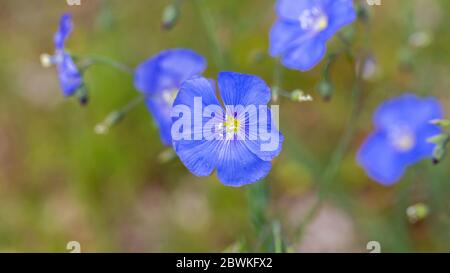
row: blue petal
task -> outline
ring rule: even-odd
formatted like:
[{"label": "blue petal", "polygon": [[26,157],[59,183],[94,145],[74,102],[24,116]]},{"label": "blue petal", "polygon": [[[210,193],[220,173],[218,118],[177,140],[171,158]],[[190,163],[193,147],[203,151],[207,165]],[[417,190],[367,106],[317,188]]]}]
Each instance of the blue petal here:
[{"label": "blue petal", "polygon": [[64,95],[67,96],[71,96],[77,90],[81,87],[82,83],[82,78],[72,58],[69,54],[65,53],[61,55],[62,61],[57,63],[58,76],[60,81],[60,85]]},{"label": "blue petal", "polygon": [[[193,117],[191,117],[191,140],[173,140],[173,146],[175,151],[184,165],[189,169],[189,171],[198,176],[206,176],[211,174],[215,167],[218,156],[220,152],[221,145],[221,141],[213,140],[209,141],[203,138],[202,140],[194,140],[193,136],[194,126]],[[173,107],[180,105],[188,106],[193,112],[194,100],[195,97],[202,97],[203,107],[210,105],[215,105],[220,108],[220,104],[216,97],[214,88],[210,81],[204,78],[196,78],[187,81],[183,84],[175,100]],[[180,118],[176,117],[172,119],[174,123]],[[204,119],[205,123],[208,120]]]},{"label": "blue petal", "polygon": [[217,173],[220,181],[227,186],[233,186],[237,187],[256,182],[267,176],[271,168],[271,162],[263,160],[250,151],[243,141],[229,141],[224,144],[217,162]]},{"label": "blue petal", "polygon": [[60,19],[59,28],[57,32],[55,33],[54,38],[55,49],[60,50],[64,49],[64,45],[65,41],[68,37],[73,29],[72,16],[70,13],[65,13]]},{"label": "blue petal", "polygon": [[392,148],[389,142],[385,132],[377,131],[369,137],[359,150],[357,157],[358,163],[364,168],[369,177],[370,177],[381,184],[386,185],[390,185],[400,180],[406,168],[406,163],[402,160],[401,155]]},{"label": "blue petal", "polygon": [[282,61],[283,65],[289,68],[298,70],[303,71],[307,71],[311,69],[321,61],[325,55],[326,49],[325,42],[321,39],[316,37],[305,42],[300,44],[296,47],[289,50],[286,54],[282,56]]},{"label": "blue petal", "polygon": [[251,75],[242,74],[233,72],[220,72],[218,78],[218,83],[221,96],[225,105],[235,106],[242,105],[242,106],[253,105],[257,106],[262,105],[267,105],[271,97],[270,89],[264,81],[258,77]]},{"label": "blue petal", "polygon": [[374,123],[379,128],[389,128],[396,125],[405,125],[414,130],[421,127],[425,124],[428,124],[430,120],[442,118],[443,114],[440,104],[435,98],[428,98],[422,99],[413,94],[406,94],[399,97],[384,102],[376,111],[374,117]]},{"label": "blue petal", "polygon": [[309,38],[309,33],[304,31],[300,26],[299,22],[293,22],[281,20],[278,20],[273,26],[270,32],[270,36],[269,38],[270,42],[270,46],[269,51],[272,57],[276,57],[283,54],[287,50],[293,46],[298,40],[303,39],[303,40]]},{"label": "blue petal", "polygon": [[147,94],[155,94],[166,89],[170,89],[179,88],[182,83],[193,76],[199,75],[206,69],[206,61],[202,56],[189,49],[172,49],[163,51],[139,65],[135,71],[134,86],[140,91]]},{"label": "blue petal", "polygon": [[167,101],[164,100],[162,96],[155,96],[146,98],[146,105],[156,122],[158,126],[160,133],[161,140],[164,145],[170,146],[172,143],[171,133],[172,119],[170,115],[171,110],[172,106],[168,105]]},{"label": "blue petal", "polygon": [[[245,118],[245,126],[246,130],[245,135],[245,144],[249,150],[261,159],[265,161],[271,161],[274,157],[278,156],[281,151],[284,138],[282,134],[278,130],[273,123],[270,109],[267,109],[267,114],[263,115],[260,111],[257,119],[250,116]],[[261,132],[253,132],[248,128],[251,128],[256,119],[256,129],[261,125],[265,127],[267,131],[266,131],[271,137],[267,140],[264,139]],[[270,143],[270,140],[275,140],[278,139],[277,143]],[[265,149],[263,149],[262,145],[266,145]],[[270,149],[266,146],[270,144]]]},{"label": "blue petal", "polygon": [[317,0],[313,1],[309,0],[278,0],[276,3],[275,8],[278,16],[285,20],[289,20],[294,21],[299,23],[299,18],[303,11],[309,9],[316,7],[322,7],[324,0]]},{"label": "blue petal", "polygon": [[193,109],[194,105],[194,97],[201,97],[202,99],[203,107],[210,105],[215,105],[220,106],[220,103],[217,98],[215,93],[214,84],[212,80],[207,79],[203,77],[196,77],[198,78],[193,78],[184,82],[181,87],[174,102],[173,106],[181,105],[185,105],[192,109]]},{"label": "blue petal", "polygon": [[425,124],[416,130],[416,143],[414,149],[410,152],[409,159],[407,162],[409,164],[413,164],[423,159],[428,158],[432,158],[434,149],[436,145],[427,141],[427,140],[432,137],[442,133],[442,129],[440,127],[430,124]]},{"label": "blue petal", "polygon": [[343,27],[355,21],[357,17],[356,11],[353,4],[353,0],[342,0],[334,1],[335,0],[328,2],[330,3],[325,5],[325,9],[328,17],[328,27],[320,34],[325,40],[330,38]]}]

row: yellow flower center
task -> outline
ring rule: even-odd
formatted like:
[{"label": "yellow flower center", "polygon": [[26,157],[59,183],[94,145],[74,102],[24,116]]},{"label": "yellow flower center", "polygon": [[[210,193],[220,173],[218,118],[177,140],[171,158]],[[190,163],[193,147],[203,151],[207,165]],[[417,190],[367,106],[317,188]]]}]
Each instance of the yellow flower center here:
[{"label": "yellow flower center", "polygon": [[223,124],[223,128],[224,126],[227,133],[232,133],[237,134],[239,131],[240,123],[242,122],[238,119],[233,117],[228,116]]}]

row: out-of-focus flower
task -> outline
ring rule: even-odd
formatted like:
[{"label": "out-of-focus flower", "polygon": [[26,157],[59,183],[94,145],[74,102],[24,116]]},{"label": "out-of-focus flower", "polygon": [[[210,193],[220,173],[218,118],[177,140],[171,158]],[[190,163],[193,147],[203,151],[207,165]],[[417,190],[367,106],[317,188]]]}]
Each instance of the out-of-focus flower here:
[{"label": "out-of-focus flower", "polygon": [[421,160],[432,156],[435,145],[426,141],[431,137],[439,134],[441,130],[439,127],[430,123],[431,120],[442,118],[442,110],[438,101],[433,98],[420,98],[413,94],[406,94],[396,98],[384,102],[377,110],[374,116],[375,132],[370,135],[360,149],[357,156],[358,163],[363,167],[368,175],[376,181],[384,185],[390,185],[400,180],[406,168],[411,165],[416,163]]},{"label": "out-of-focus flower", "polygon": [[430,45],[433,39],[432,35],[433,34],[425,31],[418,31],[420,32],[416,32],[410,35],[409,40],[409,44],[414,48],[424,48]]},{"label": "out-of-focus flower", "polygon": [[194,76],[200,75],[206,69],[206,61],[202,56],[191,50],[187,49],[172,49],[163,51],[142,63],[136,68],[134,80],[135,87],[146,96],[146,103],[147,107],[155,119],[160,131],[161,141],[166,145],[172,145],[171,131],[172,121],[170,114],[172,106],[181,85],[185,81]]},{"label": "out-of-focus flower", "polygon": [[323,59],[326,51],[326,43],[333,35],[343,27],[353,22],[357,17],[352,0],[277,0],[275,9],[279,18],[272,28],[270,34],[270,54],[274,57],[281,57],[282,62],[286,67],[302,71],[306,71],[311,69]]},{"label": "out-of-focus flower", "polygon": [[[209,176],[216,168],[219,179],[223,184],[236,187],[256,182],[265,177],[271,169],[271,160],[280,153],[283,137],[273,123],[271,112],[267,105],[271,97],[270,89],[263,80],[255,76],[229,72],[221,72],[218,77],[218,83],[225,110],[221,105],[216,95],[214,85],[211,81],[204,78],[196,78],[185,82],[182,86],[173,106],[174,114],[172,134],[174,150],[187,168],[194,174],[198,176]],[[184,116],[175,115],[179,109],[187,108],[195,113],[200,105],[202,109],[214,110],[207,114],[205,110],[196,125],[195,116],[187,120],[187,128],[183,127],[183,138],[175,137],[176,129]],[[250,111],[253,105],[258,110]],[[198,132],[202,133],[197,137]]]},{"label": "out-of-focus flower", "polygon": [[356,64],[356,73],[361,76],[362,79],[367,80],[373,79],[377,74],[378,70],[378,67],[377,62],[374,56],[373,55],[369,55],[369,56],[359,59],[358,60]]},{"label": "out-of-focus flower", "polygon": [[41,55],[41,62],[44,67],[47,67],[52,65],[56,65],[61,88],[64,95],[69,96],[73,95],[82,85],[83,83],[81,75],[70,54],[65,51],[65,43],[73,28],[72,15],[66,12],[60,19],[59,28],[54,37],[55,54],[53,56],[46,54]]}]

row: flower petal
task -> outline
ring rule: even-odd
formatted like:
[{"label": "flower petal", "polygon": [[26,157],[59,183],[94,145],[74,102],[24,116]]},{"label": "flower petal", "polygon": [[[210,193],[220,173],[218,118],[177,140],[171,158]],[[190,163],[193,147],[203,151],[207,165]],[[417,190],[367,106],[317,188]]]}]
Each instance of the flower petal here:
[{"label": "flower petal", "polygon": [[267,105],[271,97],[270,89],[264,81],[258,77],[251,75],[242,74],[233,72],[220,72],[218,78],[218,83],[221,96],[225,105],[234,106],[263,105]]},{"label": "flower petal", "polygon": [[298,44],[298,46],[289,50],[286,54],[282,56],[282,62],[286,67],[302,71],[307,71],[311,69],[316,65],[322,60],[324,56],[326,51],[326,47],[325,42],[317,37],[315,37],[305,42]]},{"label": "flower petal", "polygon": [[164,90],[177,88],[178,89],[183,82],[194,76],[199,75],[206,69],[206,61],[202,56],[189,49],[171,49],[162,52],[142,63],[136,68],[134,82],[135,88],[144,93],[151,94],[155,94]]},{"label": "flower petal", "polygon": [[406,163],[401,159],[401,155],[394,150],[389,143],[386,133],[381,131],[377,131],[369,137],[359,150],[357,157],[358,162],[365,170],[369,177],[384,185],[390,185],[400,180],[406,168]]},{"label": "flower petal", "polygon": [[271,56],[276,57],[281,55],[287,50],[292,47],[294,43],[300,39],[309,37],[309,33],[304,31],[300,26],[300,24],[288,21],[282,20],[278,20],[273,26],[270,32],[269,38],[270,42],[270,46],[269,51]]},{"label": "flower petal", "polygon": [[379,128],[390,128],[391,126],[402,125],[408,125],[409,128],[416,129],[434,119],[438,119],[443,117],[443,112],[440,103],[432,97],[423,99],[418,97],[414,94],[406,94],[387,101],[380,105],[376,111],[374,117],[374,123]]},{"label": "flower petal", "polygon": [[[274,157],[278,156],[281,151],[284,138],[283,136],[275,126],[272,121],[271,111],[267,108],[264,114],[260,110],[258,117],[253,117],[249,115],[246,117],[242,117],[242,119],[245,119],[245,144],[250,151],[256,155],[261,159],[265,161],[271,161]],[[264,128],[264,132],[262,132],[260,126]],[[257,131],[250,128],[258,128]]]},{"label": "flower petal", "polygon": [[74,94],[74,92],[80,88],[82,84],[82,79],[81,75],[72,58],[68,53],[64,53],[61,55],[62,61],[57,63],[58,76],[60,81],[60,85],[64,95],[66,96],[70,96]]},{"label": "flower petal", "polygon": [[416,143],[414,149],[410,153],[408,163],[411,164],[415,163],[423,159],[427,158],[431,158],[433,155],[433,151],[436,145],[427,141],[430,138],[437,135],[442,133],[442,129],[436,125],[428,124],[424,124],[421,128],[417,129],[416,134]]},{"label": "flower petal", "polygon": [[65,41],[68,37],[73,29],[72,16],[70,13],[65,13],[60,19],[59,28],[57,32],[56,32],[54,36],[54,40],[55,48],[58,50],[63,50]]},{"label": "flower petal", "polygon": [[276,3],[275,8],[277,15],[283,19],[292,21],[299,22],[299,18],[303,11],[306,10],[311,9],[315,7],[321,7],[323,3],[323,0],[312,0],[314,1],[308,0],[278,0]]},{"label": "flower petal", "polygon": [[172,144],[171,131],[172,121],[171,114],[170,116],[172,106],[167,103],[161,96],[150,97],[146,98],[146,105],[156,122],[158,126],[162,143],[168,146]]},{"label": "flower petal", "polygon": [[220,181],[225,185],[237,187],[256,182],[267,176],[271,168],[271,162],[263,160],[250,151],[243,141],[230,141],[223,144],[225,145],[221,150],[217,163],[217,173]]},{"label": "flower petal", "polygon": [[[189,128],[191,136],[191,140],[178,140],[173,137],[173,146],[175,151],[184,165],[194,174],[198,176],[206,176],[211,174],[215,167],[220,150],[222,142],[217,140],[207,140],[203,138],[200,140],[194,140],[193,133],[195,132],[194,123],[194,117],[191,115],[191,128]],[[220,108],[220,104],[216,97],[211,81],[200,77],[186,81],[182,86],[175,100],[173,107],[186,106],[193,111],[194,107],[194,97],[202,97],[202,106],[215,105]],[[172,119],[174,123],[180,118],[178,117]],[[203,125],[210,119],[203,119]]]},{"label": "flower petal", "polygon": [[343,27],[355,21],[357,17],[356,11],[354,7],[353,0],[334,0],[327,3],[325,8],[327,13],[328,19],[328,27],[320,34],[326,41],[330,38]]}]

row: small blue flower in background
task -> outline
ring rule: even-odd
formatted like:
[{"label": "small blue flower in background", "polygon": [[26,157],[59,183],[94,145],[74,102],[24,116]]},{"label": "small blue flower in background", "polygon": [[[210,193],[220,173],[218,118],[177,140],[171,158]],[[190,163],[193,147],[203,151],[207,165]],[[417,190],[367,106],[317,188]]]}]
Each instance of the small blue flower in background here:
[{"label": "small blue flower in background", "polygon": [[278,0],[276,3],[276,12],[279,18],[272,28],[270,35],[270,54],[274,57],[281,57],[282,62],[286,67],[297,70],[304,71],[310,70],[321,61],[325,54],[327,41],[341,28],[353,22],[357,17],[352,0]]},{"label": "small blue flower in background", "polygon": [[67,13],[60,18],[59,28],[54,37],[55,55],[51,56],[45,54],[41,56],[41,60],[44,66],[56,65],[61,88],[65,96],[71,96],[81,87],[83,83],[81,75],[71,56],[65,50],[65,42],[69,36],[73,29],[72,18],[71,14]]},{"label": "small blue flower in background", "polygon": [[400,180],[407,167],[418,162],[422,159],[432,157],[434,144],[427,142],[427,139],[440,133],[441,129],[437,126],[430,123],[431,120],[442,118],[443,114],[439,102],[433,98],[420,98],[412,94],[406,94],[399,97],[384,102],[376,111],[374,116],[375,132],[371,134],[359,150],[357,157],[357,161],[365,170],[368,175],[373,179],[384,185],[390,185]]},{"label": "small blue flower in background", "polygon": [[172,49],[163,51],[142,63],[136,68],[134,82],[136,89],[145,94],[147,107],[152,114],[159,128],[162,142],[166,145],[172,145],[171,131],[172,121],[171,114],[172,105],[178,93],[178,91],[182,83],[192,77],[202,74],[206,67],[206,61],[202,56],[191,50],[187,49]]},{"label": "small blue flower in background", "polygon": [[[194,109],[195,99],[200,97],[203,108],[213,106],[221,111],[211,116],[209,120],[203,116],[202,125],[204,129],[210,123],[210,128],[218,128],[216,137],[208,139],[204,137],[200,139],[191,138],[178,140],[173,136],[173,148],[185,166],[194,174],[198,176],[208,176],[216,169],[219,180],[225,185],[237,187],[256,182],[265,177],[271,169],[271,160],[281,152],[283,137],[272,122],[271,112],[267,105],[271,98],[271,91],[264,81],[255,76],[228,72],[221,72],[218,77],[218,85],[225,110],[216,95],[215,85],[212,81],[201,77],[195,78],[185,82],[182,86],[173,106],[175,108],[180,106]],[[250,139],[250,123],[254,123],[256,119],[252,119],[251,114],[245,112],[246,106],[261,106],[268,111],[265,116],[258,112],[257,127],[265,127],[271,136],[275,136],[273,149],[264,150],[261,146],[268,142],[259,138]],[[197,132],[193,121],[188,131]],[[181,117],[174,116],[174,125]],[[227,133],[227,137],[223,138],[223,132]]]}]

